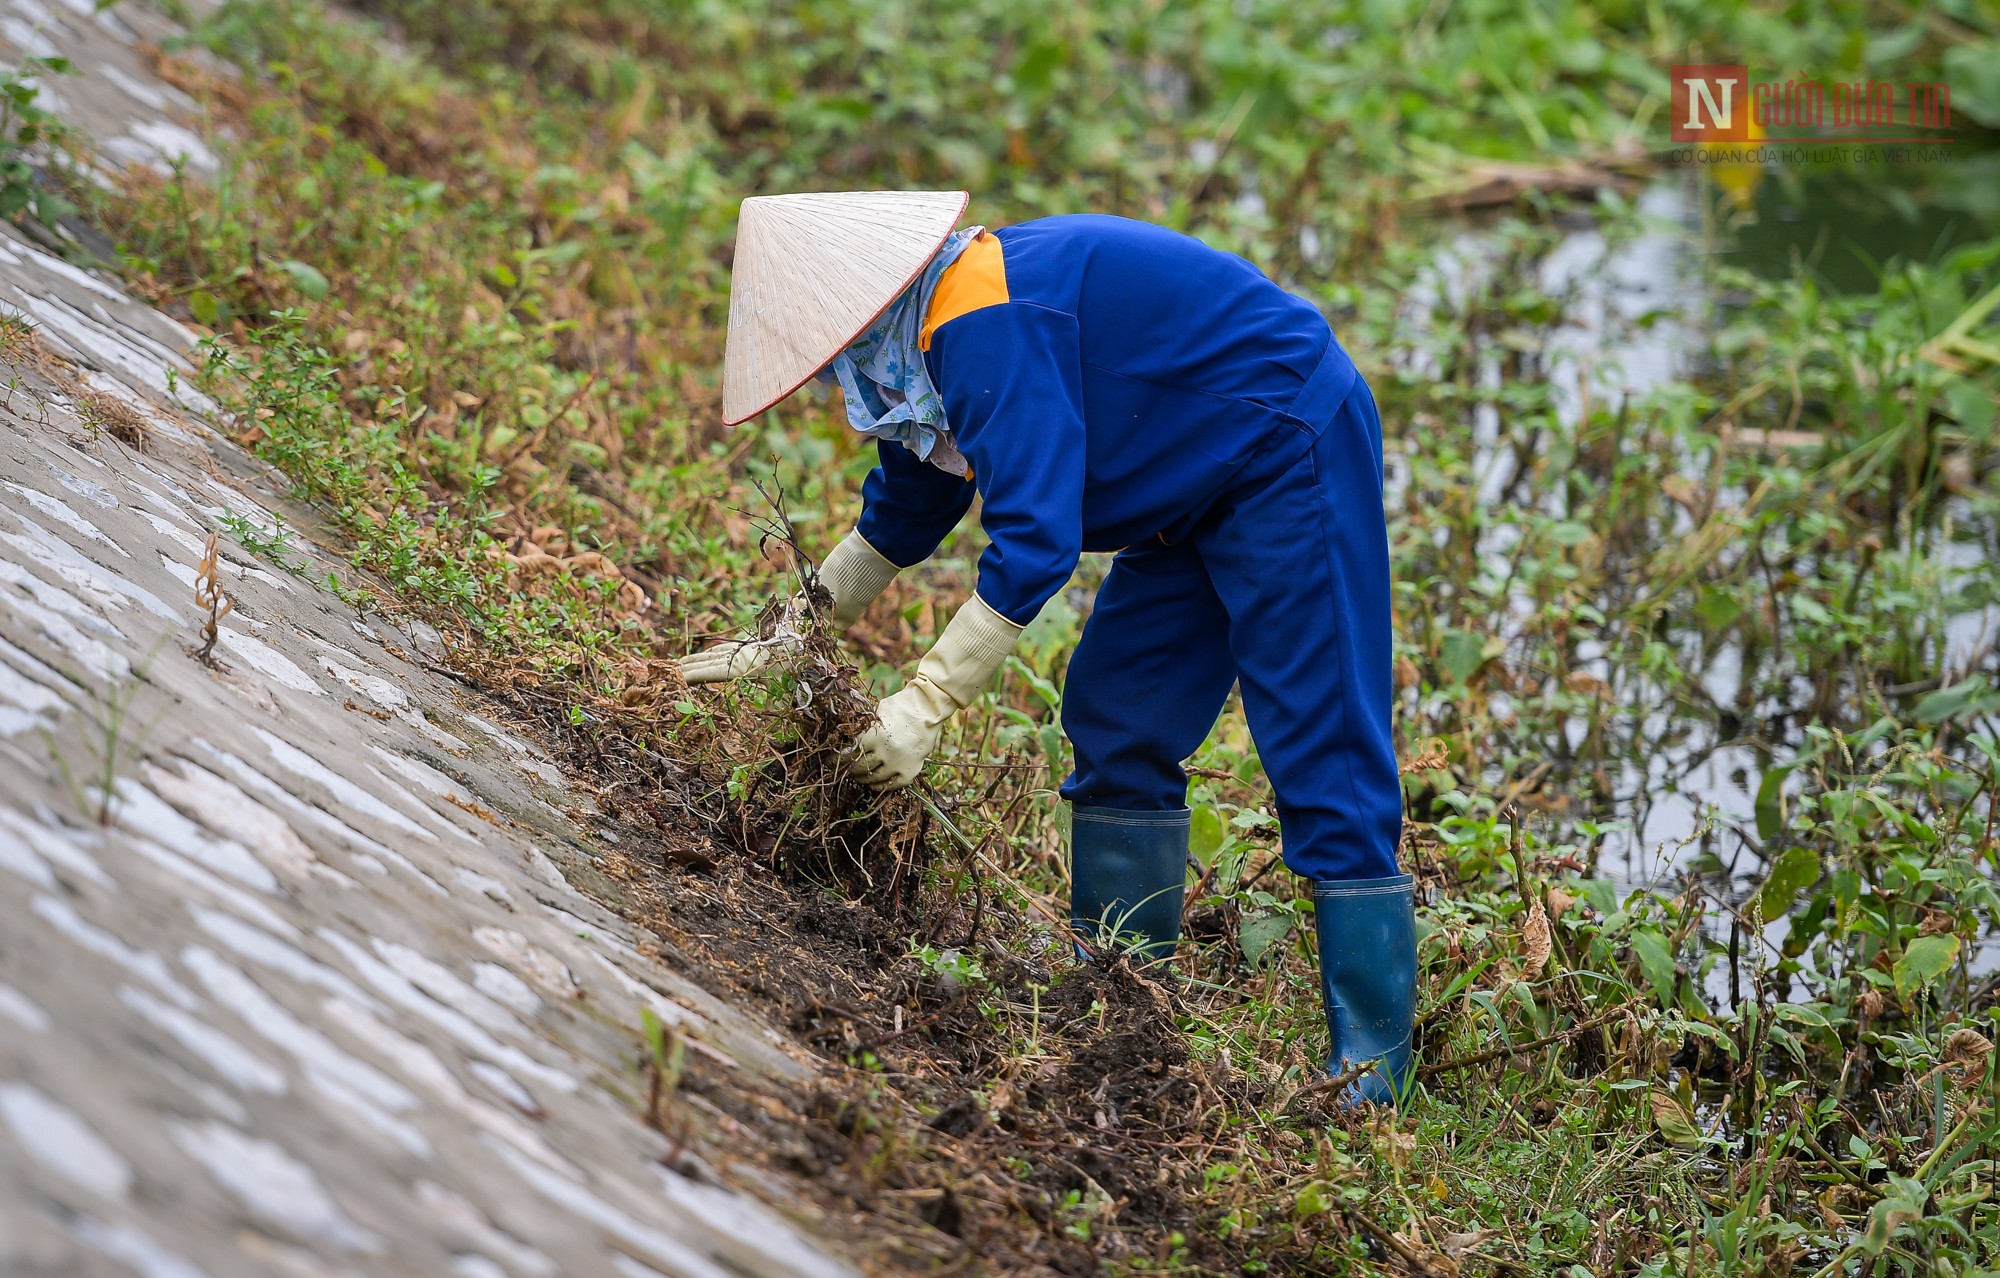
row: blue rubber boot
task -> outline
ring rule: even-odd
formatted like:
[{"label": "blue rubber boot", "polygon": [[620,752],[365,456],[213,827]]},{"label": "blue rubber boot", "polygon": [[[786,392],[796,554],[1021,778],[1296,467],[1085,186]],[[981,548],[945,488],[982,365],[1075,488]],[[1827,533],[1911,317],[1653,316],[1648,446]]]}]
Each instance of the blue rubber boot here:
[{"label": "blue rubber boot", "polygon": [[1403,874],[1376,879],[1315,882],[1313,892],[1323,995],[1332,1048],[1327,1073],[1332,1077],[1363,1061],[1380,1062],[1343,1092],[1342,1103],[1366,1102],[1393,1105],[1410,1085],[1416,961],[1413,878]]},{"label": "blue rubber boot", "polygon": [[1073,804],[1071,824],[1071,919],[1077,938],[1095,954],[1105,957],[1103,941],[1115,935],[1120,948],[1137,940],[1138,958],[1157,962],[1172,956],[1178,941],[1186,875],[1190,810],[1137,811]]}]

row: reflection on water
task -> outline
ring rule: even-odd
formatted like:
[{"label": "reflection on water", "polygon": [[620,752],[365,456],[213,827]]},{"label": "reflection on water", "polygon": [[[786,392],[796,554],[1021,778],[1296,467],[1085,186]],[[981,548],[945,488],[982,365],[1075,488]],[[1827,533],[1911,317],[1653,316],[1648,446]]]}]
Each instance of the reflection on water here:
[{"label": "reflection on water", "polygon": [[[1565,419],[1574,421],[1588,400],[1644,393],[1685,375],[1701,351],[1694,330],[1704,298],[1696,254],[1770,278],[1787,277],[1802,264],[1834,291],[1873,292],[1883,270],[1895,261],[1935,262],[1957,247],[2000,234],[2000,149],[1928,166],[1775,167],[1758,174],[1684,174],[1650,188],[1640,203],[1654,230],[1610,249],[1596,230],[1577,232],[1546,259],[1541,282],[1551,295],[1575,299],[1557,340],[1564,360],[1553,370]],[[1721,740],[1714,726],[1692,716],[1671,722],[1651,713],[1643,739],[1663,743],[1627,766],[1614,788],[1627,829],[1608,838],[1600,849],[1597,870],[1624,891],[1640,887],[1672,888],[1689,870],[1699,870],[1737,896],[1756,889],[1768,868],[1749,843],[1730,831],[1754,829],[1755,792],[1770,757],[1746,741]],[[2000,631],[2000,609],[1984,603],[1945,620],[1946,682],[1991,650]],[[1724,650],[1702,677],[1705,689],[1718,707],[1734,702],[1740,671],[1735,650]],[[1976,569],[1985,558],[1984,547],[1961,542],[1942,547],[1945,560],[1958,569]],[[1508,476],[1488,474],[1481,495],[1504,493]],[[1987,948],[1973,965],[1984,970],[2000,963],[2000,950]],[[1775,946],[1787,925],[1779,921],[1767,933]]]},{"label": "reflection on water", "polygon": [[1717,259],[1767,278],[1787,277],[1798,263],[1809,267],[1828,287],[1841,292],[1872,292],[1883,267],[1893,260],[1934,263],[1955,247],[1991,236],[2000,228],[2000,148],[1975,149],[1967,138],[1948,148],[1931,148],[1949,157],[1904,164],[1771,165],[1759,173],[1717,175],[1724,180],[1705,183],[1706,207],[1719,233]]},{"label": "reflection on water", "polygon": [[1596,227],[1574,232],[1543,260],[1538,283],[1547,296],[1574,298],[1547,344],[1558,412],[1567,423],[1579,420],[1587,397],[1599,405],[1644,393],[1685,375],[1688,358],[1698,350],[1688,323],[1702,297],[1700,282],[1689,261],[1695,206],[1686,182],[1661,182],[1643,192],[1636,203],[1647,229],[1614,247]]}]

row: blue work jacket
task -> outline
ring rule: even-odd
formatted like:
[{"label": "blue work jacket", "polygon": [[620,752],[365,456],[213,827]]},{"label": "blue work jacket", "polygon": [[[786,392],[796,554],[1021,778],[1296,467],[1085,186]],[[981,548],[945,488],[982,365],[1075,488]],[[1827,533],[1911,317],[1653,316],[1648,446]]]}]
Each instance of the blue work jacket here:
[{"label": "blue work jacket", "polygon": [[977,593],[997,613],[1023,625],[1069,580],[1082,550],[1114,550],[1156,537],[1174,540],[1231,489],[1290,465],[1305,453],[1354,385],[1355,369],[1315,306],[1282,290],[1248,261],[1162,227],[1111,216],[1073,214],[1031,221],[984,234],[938,279],[923,325],[924,356],[958,448],[971,464],[964,478],[930,465],[898,442],[881,443],[878,466],[866,479],[860,533],[880,554],[902,567],[925,560],[970,508],[976,490],[990,544],[980,559]]}]

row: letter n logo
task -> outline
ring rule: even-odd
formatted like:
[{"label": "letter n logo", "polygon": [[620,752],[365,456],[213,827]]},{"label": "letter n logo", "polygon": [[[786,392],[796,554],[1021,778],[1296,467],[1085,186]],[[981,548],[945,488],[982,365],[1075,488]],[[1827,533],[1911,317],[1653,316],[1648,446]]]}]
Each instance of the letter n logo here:
[{"label": "letter n logo", "polygon": [[1742,65],[1674,65],[1670,67],[1671,90],[1670,111],[1671,139],[1675,142],[1740,142],[1747,139],[1751,107],[1747,67]]}]

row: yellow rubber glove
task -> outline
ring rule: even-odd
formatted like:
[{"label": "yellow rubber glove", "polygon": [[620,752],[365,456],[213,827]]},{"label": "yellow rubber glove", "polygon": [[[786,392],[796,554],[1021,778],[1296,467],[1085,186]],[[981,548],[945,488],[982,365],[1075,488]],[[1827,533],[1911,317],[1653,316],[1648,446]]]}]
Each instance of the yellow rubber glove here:
[{"label": "yellow rubber glove", "polygon": [[937,743],[944,723],[978,696],[1012,650],[1024,628],[999,615],[975,595],[959,609],[907,684],[877,705],[877,722],[857,739],[856,775],[872,789],[883,790],[907,785],[918,776]]},{"label": "yellow rubber glove", "polygon": [[901,569],[874,549],[857,531],[852,531],[829,552],[819,569],[818,580],[832,598],[832,619],[838,629],[843,631],[853,625],[894,579]]},{"label": "yellow rubber glove", "polygon": [[770,637],[759,639],[730,639],[710,649],[679,659],[679,669],[686,683],[692,685],[729,681],[758,672],[776,658],[797,650],[803,644],[803,636],[796,627],[798,610],[796,599],[787,608]]},{"label": "yellow rubber glove", "polygon": [[[853,625],[900,571],[855,531],[850,533],[830,552],[820,566],[818,580],[832,598],[831,618],[841,631]],[[714,648],[683,658],[679,664],[684,680],[691,685],[732,680],[760,671],[775,658],[796,649],[803,640],[797,626],[807,607],[802,594],[791,601],[790,610],[770,639],[728,641]]]}]

